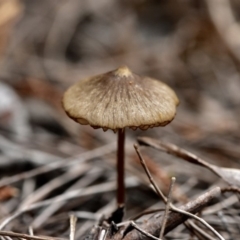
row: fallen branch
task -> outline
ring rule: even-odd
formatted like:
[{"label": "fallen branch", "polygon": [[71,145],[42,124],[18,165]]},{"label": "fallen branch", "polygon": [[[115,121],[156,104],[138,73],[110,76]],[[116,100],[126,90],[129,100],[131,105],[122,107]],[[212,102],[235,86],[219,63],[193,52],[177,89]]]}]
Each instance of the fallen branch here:
[{"label": "fallen branch", "polygon": [[[186,211],[182,209],[180,209],[176,207],[172,204],[170,202],[169,206],[171,211],[173,211],[195,219],[202,223],[202,224],[214,233],[219,239],[224,240],[224,238],[212,227],[203,219],[198,217],[193,214]],[[135,144],[134,147],[142,165],[147,175],[155,190],[158,194],[159,196],[165,203],[167,206],[167,199],[162,192],[158,187],[151,175],[143,158],[139,150],[139,148],[137,144]],[[161,226],[161,230],[162,228],[164,226]],[[165,234],[165,231],[164,232]]]},{"label": "fallen branch", "polygon": [[[197,198],[197,199],[193,200],[179,208],[181,210],[186,211],[190,213],[195,214],[199,212],[209,205],[212,200],[220,195],[221,191],[220,187],[215,187],[214,189],[210,190]],[[141,222],[137,224],[140,229],[154,236],[158,236],[161,228],[161,222],[164,215],[159,213],[152,216],[146,221]],[[124,237],[124,233],[127,228],[126,226],[120,228],[118,232],[114,236],[108,235],[105,240],[121,240],[119,239],[128,240],[148,240],[149,238],[141,234],[138,230],[134,229],[129,232]],[[180,213],[174,212],[170,212],[168,218],[168,219],[164,233],[165,235],[177,226],[187,220],[190,217]]]}]

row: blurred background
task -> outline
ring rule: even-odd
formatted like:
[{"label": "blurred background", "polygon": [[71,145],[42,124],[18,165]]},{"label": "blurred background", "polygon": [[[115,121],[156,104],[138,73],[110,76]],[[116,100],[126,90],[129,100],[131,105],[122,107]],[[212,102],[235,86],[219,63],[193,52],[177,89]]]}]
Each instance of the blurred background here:
[{"label": "blurred background", "polygon": [[[70,190],[114,182],[115,148],[116,135],[110,131],[95,130],[87,126],[80,126],[68,118],[61,107],[61,99],[64,91],[76,81],[126,65],[134,72],[161,80],[173,88],[180,99],[177,115],[173,122],[164,128],[156,128],[145,131],[127,131],[127,176],[132,186],[127,198],[127,218],[160,201],[150,188],[132,146],[138,136],[149,136],[176,144],[219,166],[239,168],[240,144],[239,122],[240,118],[240,1],[236,0],[70,0],[0,0],[0,171],[2,177],[8,177],[7,182],[1,185],[0,194],[1,203],[0,211],[3,218],[24,206],[63,194]],[[79,222],[77,237],[81,237],[87,229],[91,227],[102,213],[109,213],[114,207],[114,187],[101,185],[105,193],[96,192],[86,197],[79,196],[64,203],[49,214],[49,206],[24,215],[8,225],[8,229],[26,231],[30,222],[36,233],[55,236],[65,236],[68,232],[68,212],[74,211],[79,213]],[[209,171],[151,149],[143,149],[144,155],[160,187],[166,192],[168,188],[170,175],[177,179],[175,200],[181,203],[213,186],[224,184]],[[74,166],[64,165],[50,172],[21,178],[20,174],[60,161],[67,162],[70,157],[85,153],[89,154],[88,158]],[[206,219],[221,228],[216,216]],[[238,214],[234,215],[236,208],[234,200],[231,214],[237,223]],[[95,213],[90,217],[83,217],[79,211]],[[181,228],[178,232],[185,240],[186,232]],[[100,147],[99,153],[92,152]],[[51,227],[57,223],[58,227]]]}]

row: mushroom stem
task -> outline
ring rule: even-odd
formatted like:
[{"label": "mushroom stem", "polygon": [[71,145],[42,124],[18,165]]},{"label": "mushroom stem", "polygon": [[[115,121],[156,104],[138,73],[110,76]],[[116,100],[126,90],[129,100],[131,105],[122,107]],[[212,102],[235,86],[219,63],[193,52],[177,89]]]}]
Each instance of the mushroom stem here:
[{"label": "mushroom stem", "polygon": [[122,207],[124,205],[125,199],[125,193],[124,174],[124,151],[125,133],[125,129],[123,128],[118,130],[118,140],[117,159],[117,199],[118,207]]}]

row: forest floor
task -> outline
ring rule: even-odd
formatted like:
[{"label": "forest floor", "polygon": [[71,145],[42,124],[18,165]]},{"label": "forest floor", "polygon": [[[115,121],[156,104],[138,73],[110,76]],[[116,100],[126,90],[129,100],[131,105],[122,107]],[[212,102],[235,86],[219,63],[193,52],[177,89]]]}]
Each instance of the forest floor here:
[{"label": "forest floor", "polygon": [[[209,0],[127,1],[93,0],[85,1],[43,0],[39,1],[17,0],[0,0],[0,184],[0,235],[2,239],[33,239],[38,240],[61,239],[127,239],[151,239],[150,233],[159,239],[163,220],[167,219],[164,239],[240,239],[239,193],[240,181],[240,93],[240,2],[236,0]],[[165,127],[159,127],[143,131],[126,129],[126,199],[124,220],[115,225],[113,214],[116,209],[116,134],[109,130],[105,132],[78,124],[68,118],[60,105],[64,91],[76,81],[115,69],[126,64],[133,72],[161,80],[173,88],[180,100],[175,119]],[[146,173],[133,146],[138,143],[140,153],[156,184],[164,196],[157,194]],[[170,201],[169,213],[163,217],[166,206],[163,199]],[[180,209],[192,214],[175,212]],[[171,187],[171,198],[167,196]]]}]

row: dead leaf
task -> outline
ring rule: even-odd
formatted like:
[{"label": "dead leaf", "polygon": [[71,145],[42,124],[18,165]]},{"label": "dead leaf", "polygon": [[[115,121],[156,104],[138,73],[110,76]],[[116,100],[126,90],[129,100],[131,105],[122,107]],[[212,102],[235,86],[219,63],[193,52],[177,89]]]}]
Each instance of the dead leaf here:
[{"label": "dead leaf", "polygon": [[18,195],[18,189],[15,188],[10,186],[4,186],[6,187],[1,187],[0,190],[0,201],[4,201],[9,199]]}]

